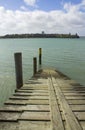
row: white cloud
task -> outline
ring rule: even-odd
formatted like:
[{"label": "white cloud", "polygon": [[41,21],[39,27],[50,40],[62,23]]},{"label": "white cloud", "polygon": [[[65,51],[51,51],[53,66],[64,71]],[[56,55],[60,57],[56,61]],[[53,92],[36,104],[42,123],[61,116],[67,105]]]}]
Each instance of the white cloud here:
[{"label": "white cloud", "polygon": [[85,4],[85,0],[83,0],[82,3],[84,6]]},{"label": "white cloud", "polygon": [[83,10],[84,12],[85,10],[85,0],[84,0],[80,3],[82,4],[79,4],[79,8]]},{"label": "white cloud", "polygon": [[35,6],[36,2],[36,0],[24,0],[25,3],[30,6]]},{"label": "white cloud", "polygon": [[[37,10],[31,11],[23,11],[17,10],[18,11],[7,10],[3,7],[0,7],[0,35],[8,34],[13,33],[39,33],[43,30],[47,33],[70,33],[68,32],[75,33],[79,33],[79,35],[85,35],[85,12],[84,12],[80,10],[83,4],[83,1],[82,3],[77,5],[73,5],[70,3],[65,3],[64,6],[64,10],[60,10],[50,11],[49,12]],[[22,7],[23,10],[26,9]]]},{"label": "white cloud", "polygon": [[29,10],[24,6],[21,6],[20,9],[24,11],[25,11]]},{"label": "white cloud", "polygon": [[66,3],[63,4],[65,10],[70,11],[78,11],[82,9],[82,10],[85,9],[85,0],[82,0],[81,3],[74,5],[70,2]]}]

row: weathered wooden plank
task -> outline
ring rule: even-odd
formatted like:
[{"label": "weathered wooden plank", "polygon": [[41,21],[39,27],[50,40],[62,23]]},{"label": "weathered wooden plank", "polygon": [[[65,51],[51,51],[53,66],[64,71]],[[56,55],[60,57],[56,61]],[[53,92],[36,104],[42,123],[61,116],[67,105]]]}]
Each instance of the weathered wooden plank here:
[{"label": "weathered wooden plank", "polygon": [[76,116],[78,119],[79,120],[83,121],[84,120],[85,122],[85,112],[74,112]]},{"label": "weathered wooden plank", "polygon": [[0,130],[19,130],[18,124],[19,126],[18,122],[11,122],[5,121],[7,122],[3,121],[3,123],[1,120],[0,125]]},{"label": "weathered wooden plank", "polygon": [[49,100],[35,100],[37,99],[34,100],[30,99],[29,101],[28,99],[28,104],[32,104],[37,105],[35,104],[45,105],[49,105]]},{"label": "weathered wooden plank", "polygon": [[80,91],[84,91],[85,93],[85,89],[80,89],[82,88],[78,89],[80,88],[76,89],[78,88],[63,88],[65,87],[61,88],[61,90],[66,91],[71,91],[69,92],[74,91],[79,92]]},{"label": "weathered wooden plank", "polygon": [[85,87],[83,86],[74,86],[64,83],[65,86],[62,86],[59,88],[64,89],[69,89],[80,90],[78,89],[82,90],[85,90]]},{"label": "weathered wooden plank", "polygon": [[85,91],[82,90],[81,92],[81,90],[77,91],[73,90],[69,91],[70,90],[62,90],[63,93],[72,93],[70,92],[75,93],[85,93]]},{"label": "weathered wooden plank", "polygon": [[20,92],[29,93],[27,92],[32,93],[36,93],[34,92],[41,93],[48,93],[48,91],[46,90],[23,90],[20,89],[16,90],[16,92]]},{"label": "weathered wooden plank", "polygon": [[33,120],[44,121],[50,121],[50,113],[48,112],[23,112],[21,116],[20,115],[19,120],[28,120],[33,121],[31,120],[35,121]]},{"label": "weathered wooden plank", "polygon": [[38,91],[43,90],[48,90],[48,88],[44,88],[36,87],[35,88],[31,87],[25,88],[27,87],[24,87],[19,90],[40,90]]},{"label": "weathered wooden plank", "polygon": [[73,99],[75,100],[68,100],[68,102],[71,106],[73,104],[76,105],[85,105],[85,100],[79,100]]},{"label": "weathered wooden plank", "polygon": [[52,129],[53,130],[57,130],[55,129],[60,130],[64,130],[63,123],[61,118],[61,114],[60,113],[58,104],[54,90],[51,79],[49,77],[49,82],[48,83],[49,87],[50,99],[51,115]]},{"label": "weathered wooden plank", "polygon": [[85,93],[80,93],[76,92],[72,93],[71,92],[67,93],[64,93],[65,96],[85,96]]},{"label": "weathered wooden plank", "polygon": [[37,79],[39,78],[31,80],[30,80],[24,84],[31,85],[37,85],[35,84],[40,85],[46,85],[47,81],[47,80],[43,78],[41,78]]},{"label": "weathered wooden plank", "polygon": [[70,106],[73,112],[74,111],[85,111],[85,105],[70,105]]},{"label": "weathered wooden plank", "polygon": [[85,86],[80,86],[82,85],[78,86],[72,86],[76,89],[81,89],[85,90]]},{"label": "weathered wooden plank", "polygon": [[65,98],[69,100],[70,98],[71,100],[73,99],[80,100],[78,99],[85,100],[85,97],[81,96],[65,96]]},{"label": "weathered wooden plank", "polygon": [[22,92],[16,92],[16,93],[12,95],[17,96],[48,96],[50,94],[46,93],[38,93],[40,92],[36,93],[38,92],[34,93],[35,92],[31,93],[27,92],[29,93],[24,92],[26,93]]},{"label": "weathered wooden plank", "polygon": [[85,130],[85,121],[80,121],[81,127],[82,125],[83,130]]},{"label": "weathered wooden plank", "polygon": [[0,108],[0,112],[17,112],[30,111],[50,111],[49,106],[50,105],[6,105]]},{"label": "weathered wooden plank", "polygon": [[50,121],[19,121],[19,130],[52,130],[51,126]]},{"label": "weathered wooden plank", "polygon": [[11,100],[6,101],[5,104],[8,105],[6,104],[10,105],[14,105],[12,104],[17,105],[25,105],[30,104],[30,105],[34,104],[35,105],[39,104],[42,105],[43,104],[48,105],[49,104],[49,100],[35,100],[37,99],[33,100],[29,99],[31,100],[17,100],[19,99],[15,100],[9,99]]},{"label": "weathered wooden plank", "polygon": [[0,112],[0,121],[17,121],[19,117],[21,114],[22,113],[14,112]]},{"label": "weathered wooden plank", "polygon": [[44,100],[42,99],[46,100],[44,99],[48,100],[50,98],[47,96],[13,96],[9,98],[11,99],[18,100],[16,99],[23,100],[33,99],[36,100],[34,99]]},{"label": "weathered wooden plank", "polygon": [[25,97],[23,96],[24,97],[20,96],[12,96],[8,99],[13,100],[26,100],[30,99],[26,96]]},{"label": "weathered wooden plank", "polygon": [[31,85],[27,84],[25,84],[21,87],[23,88],[24,87],[35,87],[33,88],[38,87],[42,88],[42,87],[44,88],[48,88],[47,83],[47,80],[46,80],[42,83],[45,83],[46,81],[46,84],[33,84],[35,85],[29,84]]},{"label": "weathered wooden plank", "polygon": [[48,90],[48,89],[47,85],[46,87],[41,86],[37,85],[39,86],[29,86],[31,87],[27,86],[29,87],[25,86],[20,89],[27,90],[31,89],[40,90]]},{"label": "weathered wooden plank", "polygon": [[28,100],[14,100],[10,99],[8,100],[3,104],[8,105],[27,105],[28,104]]},{"label": "weathered wooden plank", "polygon": [[[82,130],[82,128],[78,121],[75,117],[75,116],[70,107],[65,99],[65,98],[59,86],[62,86],[64,84],[57,79],[56,80],[56,85],[54,85],[58,100],[59,100],[60,105],[62,109],[62,111],[64,115],[66,123],[66,128],[67,126],[68,130]],[[56,79],[51,78],[54,80]]]},{"label": "weathered wooden plank", "polygon": [[23,110],[27,110],[28,112],[28,110],[35,111],[50,111],[49,105],[27,105],[25,109]]},{"label": "weathered wooden plank", "polygon": [[0,107],[0,112],[22,112],[25,108],[27,106],[21,105],[5,105],[2,107]]},{"label": "weathered wooden plank", "polygon": [[78,86],[82,86],[82,85],[74,80],[70,79],[68,80],[67,78],[66,80],[62,78],[61,78],[64,84],[67,84],[71,86],[76,86],[74,87]]}]

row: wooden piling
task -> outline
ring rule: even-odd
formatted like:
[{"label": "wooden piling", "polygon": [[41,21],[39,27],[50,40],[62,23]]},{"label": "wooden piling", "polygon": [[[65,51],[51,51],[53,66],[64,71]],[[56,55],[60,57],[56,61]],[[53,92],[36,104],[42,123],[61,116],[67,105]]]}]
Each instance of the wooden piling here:
[{"label": "wooden piling", "polygon": [[39,48],[39,65],[43,64],[42,63],[42,48]]},{"label": "wooden piling", "polygon": [[23,85],[23,80],[22,67],[22,53],[15,53],[14,56],[15,61],[15,65],[16,79],[16,88],[18,89],[22,87]]},{"label": "wooden piling", "polygon": [[37,58],[35,56],[33,59],[33,74],[34,76],[37,72]]}]

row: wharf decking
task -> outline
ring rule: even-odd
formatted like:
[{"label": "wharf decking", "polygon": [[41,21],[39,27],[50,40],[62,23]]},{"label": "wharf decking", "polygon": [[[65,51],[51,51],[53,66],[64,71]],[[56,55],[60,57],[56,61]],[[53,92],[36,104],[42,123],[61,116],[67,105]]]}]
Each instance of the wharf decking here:
[{"label": "wharf decking", "polygon": [[76,82],[63,74],[53,69],[46,69],[39,71],[36,75],[29,80],[19,89],[17,89],[15,93],[5,102],[4,106],[0,108],[0,130],[85,130],[85,87]]}]

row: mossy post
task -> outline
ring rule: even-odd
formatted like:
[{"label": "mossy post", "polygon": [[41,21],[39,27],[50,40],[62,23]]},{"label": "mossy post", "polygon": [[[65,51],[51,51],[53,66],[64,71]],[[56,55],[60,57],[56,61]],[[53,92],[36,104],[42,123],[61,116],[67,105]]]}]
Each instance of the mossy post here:
[{"label": "mossy post", "polygon": [[42,63],[42,48],[39,48],[39,65],[43,64]]},{"label": "mossy post", "polygon": [[22,53],[15,53],[14,56],[15,61],[15,65],[16,79],[16,88],[18,89],[22,87],[23,85],[23,79],[22,66]]},{"label": "mossy post", "polygon": [[33,74],[34,76],[37,72],[37,58],[35,56],[33,59]]}]

